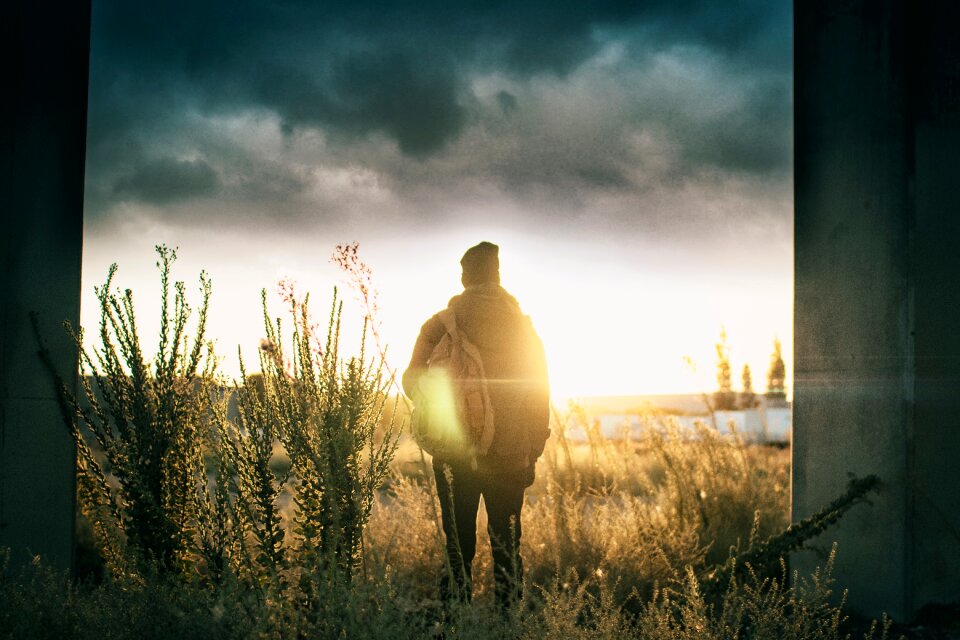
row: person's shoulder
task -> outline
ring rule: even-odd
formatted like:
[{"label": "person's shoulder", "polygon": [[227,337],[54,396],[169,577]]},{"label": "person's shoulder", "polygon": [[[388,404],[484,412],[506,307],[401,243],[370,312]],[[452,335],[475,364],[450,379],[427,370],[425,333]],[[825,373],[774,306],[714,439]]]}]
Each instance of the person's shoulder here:
[{"label": "person's shoulder", "polygon": [[522,313],[521,306],[518,300],[503,287],[499,287],[498,294],[501,300],[507,305],[518,313]]},{"label": "person's shoulder", "polygon": [[421,335],[428,336],[443,335],[441,334],[445,331],[443,322],[440,316],[441,312],[437,312],[425,321],[421,327]]}]

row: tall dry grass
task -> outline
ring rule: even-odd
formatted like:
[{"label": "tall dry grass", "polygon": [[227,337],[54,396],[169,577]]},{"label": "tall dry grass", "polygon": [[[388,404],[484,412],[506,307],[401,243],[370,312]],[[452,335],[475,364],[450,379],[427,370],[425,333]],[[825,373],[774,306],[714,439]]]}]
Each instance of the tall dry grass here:
[{"label": "tall dry grass", "polygon": [[[641,439],[614,441],[591,437],[586,443],[571,443],[564,434],[577,416],[576,410],[555,413],[552,431],[524,507],[521,548],[529,582],[542,588],[558,577],[608,578],[615,584],[612,595],[620,601],[649,599],[657,586],[681,582],[687,566],[702,570],[723,563],[733,550],[746,547],[750,538],[765,538],[786,527],[788,509],[789,451],[748,445],[735,436],[721,435],[704,424],[691,434],[667,418],[650,418]],[[370,518],[368,561],[380,571],[391,570],[394,579],[408,583],[408,592],[428,595],[433,586],[422,577],[437,575],[442,567],[440,536],[435,519],[439,506],[428,482],[418,472],[418,452],[409,441],[401,447],[388,490],[379,495]],[[474,588],[482,601],[492,586],[490,555],[481,511]]]}]

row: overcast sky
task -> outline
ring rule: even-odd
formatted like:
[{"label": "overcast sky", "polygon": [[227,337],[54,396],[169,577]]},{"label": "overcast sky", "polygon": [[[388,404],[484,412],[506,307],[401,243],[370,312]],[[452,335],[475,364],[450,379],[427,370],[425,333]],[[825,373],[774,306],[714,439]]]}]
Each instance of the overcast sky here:
[{"label": "overcast sky", "polygon": [[[760,382],[774,334],[789,344],[792,273],[791,4],[785,1],[525,2],[167,2],[159,5],[106,0],[94,2],[85,223],[85,304],[108,263],[118,260],[135,283],[151,276],[150,246],[162,241],[180,246],[187,280],[195,266],[208,269],[230,302],[245,285],[255,308],[258,289],[289,271],[313,290],[331,268],[326,259],[337,242],[358,240],[376,271],[387,310],[394,299],[421,315],[456,293],[458,255],[481,238],[498,242],[527,273],[516,285],[529,288],[538,268],[547,290],[565,293],[546,281],[562,280],[590,288],[593,280],[631,297],[643,282],[644,307],[666,316],[699,311],[650,294],[652,289],[684,293],[676,299],[701,296],[702,329],[676,339],[709,343],[723,322]],[[401,357],[422,319],[394,321]],[[453,275],[427,288],[412,284],[437,269]],[[534,316],[540,329],[549,334],[550,317]],[[557,313],[541,304],[541,316]]]}]

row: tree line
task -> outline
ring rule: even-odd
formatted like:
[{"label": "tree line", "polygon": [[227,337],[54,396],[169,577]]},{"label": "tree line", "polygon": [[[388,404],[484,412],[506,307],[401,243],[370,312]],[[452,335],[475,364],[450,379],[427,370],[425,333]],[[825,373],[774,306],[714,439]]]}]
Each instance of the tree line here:
[{"label": "tree line", "polygon": [[[739,394],[733,390],[732,369],[730,362],[730,353],[725,328],[721,327],[720,340],[715,344],[717,359],[717,389],[713,394],[713,410],[724,410],[748,409],[758,406],[760,399],[753,389],[752,373],[748,364],[744,364],[741,376],[742,390]],[[785,366],[782,356],[782,346],[780,340],[774,337],[773,348],[767,373],[767,380],[765,396],[768,401],[782,401],[786,400]]]}]

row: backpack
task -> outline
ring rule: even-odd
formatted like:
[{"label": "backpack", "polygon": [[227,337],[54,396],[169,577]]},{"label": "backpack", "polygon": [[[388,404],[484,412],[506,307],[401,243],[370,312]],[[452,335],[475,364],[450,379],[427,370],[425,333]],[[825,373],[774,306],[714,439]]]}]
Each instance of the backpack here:
[{"label": "backpack", "polygon": [[494,437],[494,418],[483,363],[479,351],[458,328],[454,311],[448,308],[438,314],[447,331],[431,352],[425,373],[419,377],[411,426],[414,437],[420,446],[433,456],[446,460],[467,460],[475,467],[477,457],[487,454]]}]

